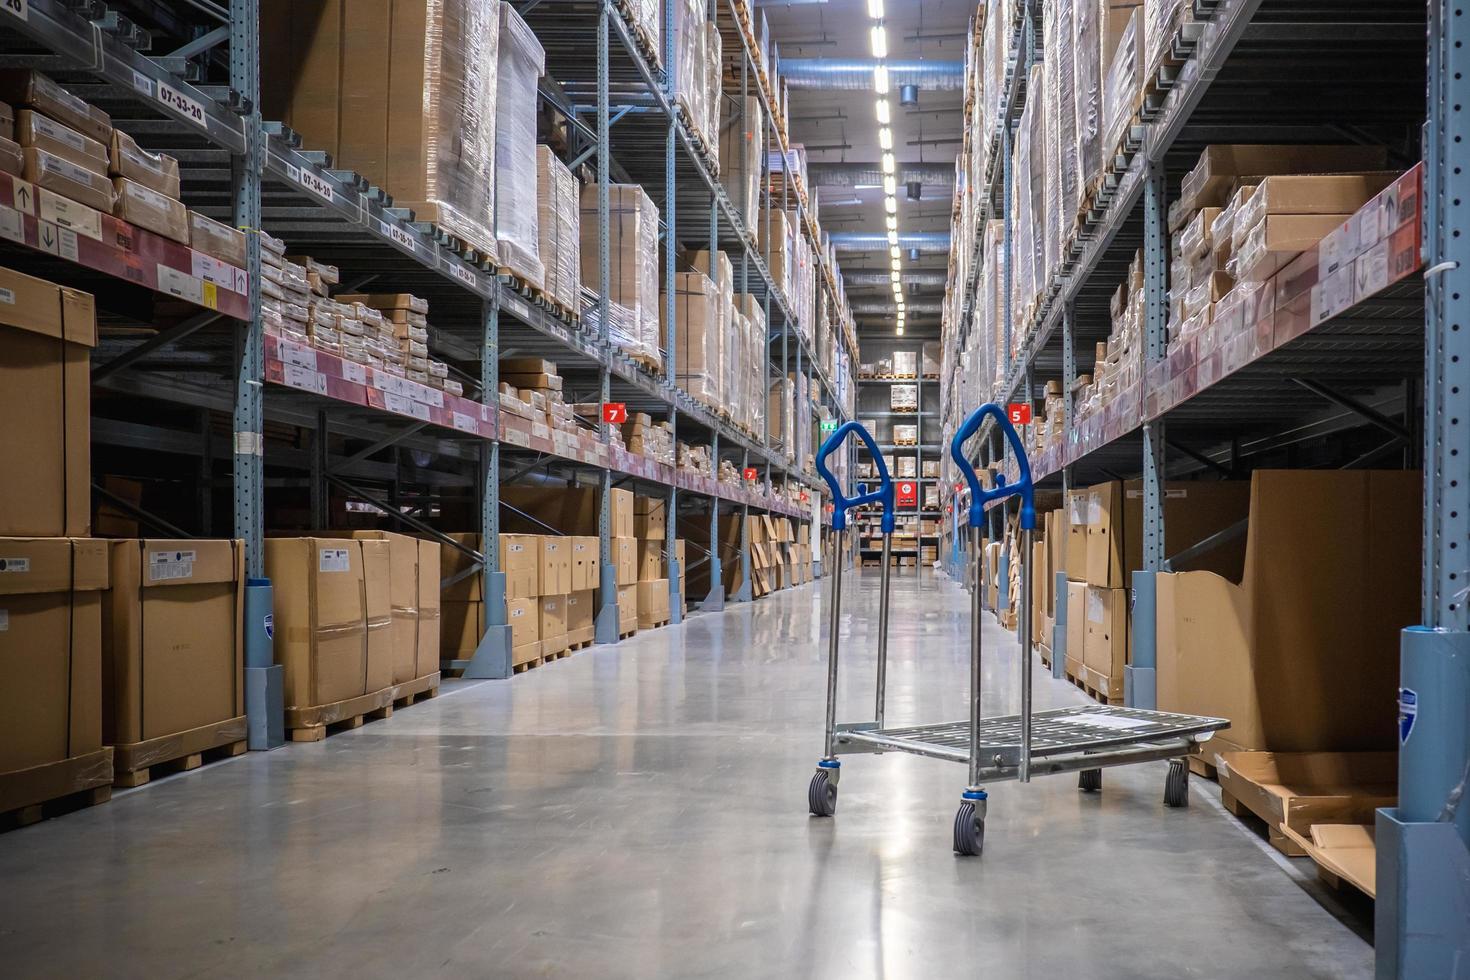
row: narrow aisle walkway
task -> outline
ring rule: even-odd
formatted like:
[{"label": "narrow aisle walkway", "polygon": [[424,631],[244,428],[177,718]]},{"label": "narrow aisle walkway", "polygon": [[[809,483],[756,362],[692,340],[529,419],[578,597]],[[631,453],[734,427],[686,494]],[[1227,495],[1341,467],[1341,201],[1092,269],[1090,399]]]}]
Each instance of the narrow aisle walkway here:
[{"label": "narrow aisle walkway", "polygon": [[[819,587],[808,586],[563,660],[508,681],[447,685],[442,696],[351,732],[203,768],[116,796],[111,803],[0,837],[0,963],[6,976],[211,977],[942,977],[1370,977],[1371,948],[1329,914],[1196,788],[1190,809],[1167,812],[1161,804],[1164,764],[1106,771],[1102,795],[1080,795],[1071,775],[993,787],[984,857],[961,860],[950,852],[951,824],[965,776],[960,765],[905,756],[854,756],[845,766],[836,818],[808,818],[805,788],[821,749],[827,623]],[[895,578],[888,709],[890,724],[963,718],[967,681],[967,597],[955,585]],[[848,576],[839,719],[871,716],[877,574]],[[1015,710],[1016,645],[992,623],[987,626],[986,713]],[[1073,687],[1037,677],[1038,706],[1081,700]]]}]

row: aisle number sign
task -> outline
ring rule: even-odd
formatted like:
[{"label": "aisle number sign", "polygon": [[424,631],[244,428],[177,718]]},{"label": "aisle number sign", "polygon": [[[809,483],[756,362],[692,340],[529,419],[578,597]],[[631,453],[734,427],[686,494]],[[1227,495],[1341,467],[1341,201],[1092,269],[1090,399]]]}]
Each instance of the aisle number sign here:
[{"label": "aisle number sign", "polygon": [[897,484],[897,507],[917,507],[917,484],[912,481],[900,480]]},{"label": "aisle number sign", "polygon": [[626,404],[621,402],[607,402],[602,404],[602,421],[612,424],[624,424],[627,420],[627,413]]},{"label": "aisle number sign", "polygon": [[758,477],[757,469],[753,467],[746,467],[743,471],[744,479],[748,482],[755,482]]},{"label": "aisle number sign", "polygon": [[1007,415],[1010,422],[1014,425],[1022,425],[1029,424],[1032,419],[1032,408],[1030,403],[1010,403],[1007,407]]},{"label": "aisle number sign", "polygon": [[820,432],[824,435],[828,435],[836,431],[839,423],[835,420],[820,420]]}]

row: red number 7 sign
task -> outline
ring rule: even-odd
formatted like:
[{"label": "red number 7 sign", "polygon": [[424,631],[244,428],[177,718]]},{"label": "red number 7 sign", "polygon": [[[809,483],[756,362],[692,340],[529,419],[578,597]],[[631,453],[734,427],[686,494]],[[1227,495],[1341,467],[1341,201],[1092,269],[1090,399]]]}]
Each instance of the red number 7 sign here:
[{"label": "red number 7 sign", "polygon": [[603,421],[612,424],[624,424],[627,420],[627,411],[625,403],[617,402],[608,402],[602,404],[602,413]]}]

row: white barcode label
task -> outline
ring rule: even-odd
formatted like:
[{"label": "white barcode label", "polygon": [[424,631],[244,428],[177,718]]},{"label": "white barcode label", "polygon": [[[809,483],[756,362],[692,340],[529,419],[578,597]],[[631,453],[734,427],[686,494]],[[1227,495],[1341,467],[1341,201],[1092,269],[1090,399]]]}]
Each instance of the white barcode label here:
[{"label": "white barcode label", "polygon": [[191,550],[187,551],[149,552],[149,581],[178,580],[192,578],[194,564],[197,558],[197,552]]},{"label": "white barcode label", "polygon": [[204,282],[193,276],[160,263],[157,267],[158,290],[196,304],[204,305]]},{"label": "white barcode label", "polygon": [[0,573],[23,574],[27,574],[30,570],[30,563],[29,558],[23,557],[0,557]]},{"label": "white barcode label", "polygon": [[0,287],[0,303],[4,303],[8,305],[13,305],[16,301],[14,292],[7,288]]},{"label": "white barcode label", "polygon": [[150,98],[154,96],[154,84],[152,79],[135,69],[129,69],[131,73],[133,86],[136,91]]},{"label": "white barcode label", "polygon": [[338,572],[350,572],[350,564],[349,549],[343,548],[328,548],[319,550],[318,571],[323,573]]}]

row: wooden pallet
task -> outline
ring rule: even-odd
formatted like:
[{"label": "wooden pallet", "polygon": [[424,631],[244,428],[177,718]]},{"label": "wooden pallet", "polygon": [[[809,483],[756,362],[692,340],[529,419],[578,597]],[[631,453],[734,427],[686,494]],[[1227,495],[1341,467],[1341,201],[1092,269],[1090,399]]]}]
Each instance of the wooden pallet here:
[{"label": "wooden pallet", "polygon": [[441,672],[435,672],[398,685],[393,689],[392,706],[395,710],[407,707],[419,702],[437,697],[441,681]]},{"label": "wooden pallet", "polygon": [[378,691],[325,705],[285,709],[285,726],[289,740],[296,742],[312,742],[324,740],[328,735],[359,728],[369,721],[381,720],[391,717],[396,686],[391,686]]},{"label": "wooden pallet", "polygon": [[109,801],[112,794],[113,748],[105,747],[97,751],[0,776],[0,830],[11,830]]},{"label": "wooden pallet", "polygon": [[1300,843],[1282,831],[1271,815],[1256,814],[1242,801],[1238,799],[1222,787],[1221,792],[1221,802],[1225,809],[1258,835],[1264,838],[1281,853],[1291,857],[1305,857],[1307,853]]},{"label": "wooden pallet", "polygon": [[247,718],[241,716],[176,734],[114,747],[114,787],[133,788],[170,774],[198,769],[205,763],[238,756],[246,750]]},{"label": "wooden pallet", "polygon": [[638,632],[637,628],[626,631],[620,631],[618,635],[619,641],[633,637]]},{"label": "wooden pallet", "polygon": [[576,652],[593,646],[595,641],[591,639],[580,641],[575,643],[569,644],[568,652]]},{"label": "wooden pallet", "polygon": [[1191,773],[1218,783],[1218,770],[1216,766],[1206,760],[1203,756],[1190,754],[1187,758]]},{"label": "wooden pallet", "polygon": [[640,623],[639,630],[645,630],[661,628],[670,624],[671,620],[667,618],[659,621],[653,621],[647,624]]}]

